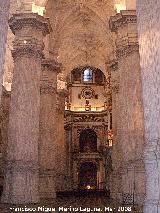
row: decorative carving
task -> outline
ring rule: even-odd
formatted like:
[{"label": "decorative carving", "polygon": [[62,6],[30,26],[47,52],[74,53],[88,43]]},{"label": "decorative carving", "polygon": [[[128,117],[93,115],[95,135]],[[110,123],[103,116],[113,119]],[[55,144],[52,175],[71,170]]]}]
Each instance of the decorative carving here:
[{"label": "decorative carving", "polygon": [[103,116],[93,115],[95,114],[87,115],[88,114],[84,115],[80,114],[81,115],[77,115],[73,117],[73,122],[104,122],[104,120]]},{"label": "decorative carving", "polygon": [[81,96],[86,99],[91,99],[95,97],[95,91],[90,87],[85,87],[81,92]]}]

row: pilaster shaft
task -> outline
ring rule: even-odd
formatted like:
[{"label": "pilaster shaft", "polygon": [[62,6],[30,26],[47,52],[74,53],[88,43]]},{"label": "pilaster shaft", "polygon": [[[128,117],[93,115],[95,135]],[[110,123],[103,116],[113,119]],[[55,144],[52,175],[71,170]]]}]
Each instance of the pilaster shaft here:
[{"label": "pilaster shaft", "polygon": [[57,142],[56,133],[56,125],[57,127],[56,118],[56,106],[57,84],[57,73],[59,72],[60,68],[59,64],[53,61],[47,60],[43,60],[42,65],[41,87],[40,89],[41,93],[40,104],[40,128],[39,151],[40,173],[40,196],[43,198],[54,198],[55,196],[55,177],[56,169],[55,171],[56,159],[56,146]]},{"label": "pilaster shaft", "polygon": [[39,200],[39,194],[38,190],[39,184],[38,149],[39,127],[40,94],[41,61],[43,56],[42,52],[44,47],[43,42],[43,37],[49,33],[48,20],[36,14],[16,14],[9,20],[9,24],[15,37],[12,54],[14,59],[14,73],[12,86],[11,103],[9,122],[8,142],[6,164],[5,185],[3,195],[3,202],[18,204],[29,203],[37,203]]},{"label": "pilaster shaft", "polygon": [[66,147],[64,124],[65,103],[65,98],[67,94],[67,91],[64,89],[58,89],[57,98],[57,161],[57,176],[56,180],[57,190],[66,190],[65,185],[66,168]]}]

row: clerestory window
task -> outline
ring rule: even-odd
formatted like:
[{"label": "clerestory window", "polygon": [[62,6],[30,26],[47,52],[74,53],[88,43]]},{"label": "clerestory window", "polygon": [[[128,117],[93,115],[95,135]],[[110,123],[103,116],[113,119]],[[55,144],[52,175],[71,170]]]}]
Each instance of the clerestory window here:
[{"label": "clerestory window", "polygon": [[86,82],[92,81],[93,75],[92,70],[89,68],[88,68],[84,70],[83,77],[83,81]]}]

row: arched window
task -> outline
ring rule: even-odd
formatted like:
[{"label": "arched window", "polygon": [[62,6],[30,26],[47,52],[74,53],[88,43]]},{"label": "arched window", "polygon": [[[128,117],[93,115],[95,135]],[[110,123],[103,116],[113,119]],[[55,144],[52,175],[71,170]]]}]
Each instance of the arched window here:
[{"label": "arched window", "polygon": [[92,70],[89,68],[88,68],[84,70],[83,77],[83,81],[88,82],[88,81],[92,81],[93,75]]}]

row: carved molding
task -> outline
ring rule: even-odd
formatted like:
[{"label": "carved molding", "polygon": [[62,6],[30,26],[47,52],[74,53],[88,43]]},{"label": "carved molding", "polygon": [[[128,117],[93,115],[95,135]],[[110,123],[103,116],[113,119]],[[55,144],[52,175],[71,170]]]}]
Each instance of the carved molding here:
[{"label": "carved molding", "polygon": [[43,34],[43,36],[45,36],[50,33],[51,29],[50,22],[49,24],[49,19],[39,15],[36,13],[17,13],[19,14],[15,14],[10,18],[9,23],[9,25],[13,33],[16,34],[16,31],[18,31],[25,27],[32,27],[38,29],[36,30],[41,30]]},{"label": "carved molding", "polygon": [[95,97],[95,91],[90,87],[86,87],[84,88],[83,88],[81,92],[81,96],[86,99],[91,99]]},{"label": "carved molding", "polygon": [[73,122],[104,122],[104,117],[102,116],[98,116],[93,114],[91,115],[81,115],[77,116],[79,115],[73,117]]}]

